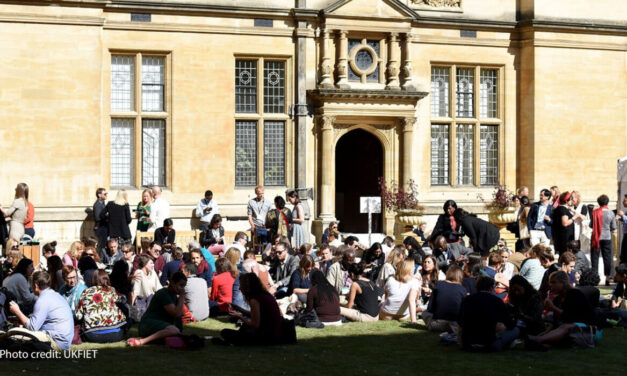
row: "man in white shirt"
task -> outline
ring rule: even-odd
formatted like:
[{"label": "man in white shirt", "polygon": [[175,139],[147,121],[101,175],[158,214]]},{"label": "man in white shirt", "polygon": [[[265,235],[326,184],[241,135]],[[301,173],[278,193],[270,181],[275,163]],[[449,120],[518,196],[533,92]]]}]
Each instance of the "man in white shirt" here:
[{"label": "man in white shirt", "polygon": [[265,227],[265,221],[268,211],[272,209],[273,205],[272,203],[264,198],[264,186],[257,186],[255,189],[256,198],[249,200],[247,209],[248,219],[251,229],[252,237],[256,234],[259,245],[264,245],[269,242],[267,229]]},{"label": "man in white shirt", "polygon": [[241,258],[243,261],[243,256],[246,251],[246,247],[248,242],[248,237],[246,233],[241,231],[238,231],[235,236],[234,241],[232,244],[225,248],[226,249],[233,247],[239,250],[240,252]]},{"label": "man in white shirt", "polygon": [[148,231],[153,232],[158,228],[163,227],[163,222],[166,218],[170,218],[170,206],[168,202],[162,197],[162,192],[161,187],[157,186],[153,186],[152,189],[153,202],[151,205],[151,211],[149,219],[151,225]]},{"label": "man in white shirt", "polygon": [[209,225],[214,215],[218,213],[218,206],[217,202],[213,199],[213,195],[212,191],[208,190],[205,193],[205,197],[198,202],[197,207],[195,213],[196,217],[200,218],[200,227],[199,225],[201,231],[206,231],[209,229]]}]

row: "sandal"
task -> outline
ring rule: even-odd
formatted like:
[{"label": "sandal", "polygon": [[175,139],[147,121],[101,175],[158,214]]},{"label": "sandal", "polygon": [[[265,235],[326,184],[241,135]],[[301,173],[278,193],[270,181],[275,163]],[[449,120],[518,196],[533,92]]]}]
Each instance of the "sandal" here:
[{"label": "sandal", "polygon": [[127,340],[127,345],[131,347],[135,347],[143,345],[141,338],[131,338]]}]

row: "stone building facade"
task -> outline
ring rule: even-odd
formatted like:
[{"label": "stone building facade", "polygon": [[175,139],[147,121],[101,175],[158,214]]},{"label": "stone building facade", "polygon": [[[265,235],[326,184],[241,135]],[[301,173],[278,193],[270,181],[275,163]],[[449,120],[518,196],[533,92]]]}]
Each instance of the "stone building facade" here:
[{"label": "stone building facade", "polygon": [[[90,233],[89,211],[98,186],[129,191],[131,203],[138,202],[144,185],[162,184],[178,229],[194,228],[193,209],[205,190],[212,189],[230,229],[245,229],[246,203],[257,184],[265,185],[267,198],[297,187],[305,198],[311,232],[317,235],[330,220],[341,219],[346,231],[365,232],[365,216],[358,213],[358,197],[378,195],[377,180],[416,181],[429,214],[439,214],[443,201],[450,198],[481,214],[478,194],[489,195],[493,185],[528,186],[534,197],[541,188],[557,185],[564,190],[580,189],[586,202],[605,192],[616,200],[616,160],[627,153],[627,2],[618,0],[276,0],[51,0],[43,1],[0,1],[0,132],[3,156],[0,162],[0,204],[8,205],[17,182],[28,182],[36,209],[36,229],[41,237],[66,243]],[[394,214],[386,213],[374,219],[377,231],[391,232]]]}]

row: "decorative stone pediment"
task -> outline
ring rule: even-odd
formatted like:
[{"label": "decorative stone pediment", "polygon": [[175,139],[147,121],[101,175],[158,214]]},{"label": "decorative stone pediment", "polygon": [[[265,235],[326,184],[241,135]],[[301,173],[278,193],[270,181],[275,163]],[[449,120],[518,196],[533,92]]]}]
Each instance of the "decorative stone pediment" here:
[{"label": "decorative stone pediment", "polygon": [[418,15],[402,1],[396,0],[339,0],[328,7],[323,11],[326,16],[345,16],[373,18],[381,18],[388,19],[392,18],[403,19],[413,19],[418,18]]},{"label": "decorative stone pediment", "polygon": [[462,0],[409,0],[409,1],[413,8],[414,6],[418,9],[440,8],[447,9],[453,8],[456,9],[462,8],[461,7]]}]

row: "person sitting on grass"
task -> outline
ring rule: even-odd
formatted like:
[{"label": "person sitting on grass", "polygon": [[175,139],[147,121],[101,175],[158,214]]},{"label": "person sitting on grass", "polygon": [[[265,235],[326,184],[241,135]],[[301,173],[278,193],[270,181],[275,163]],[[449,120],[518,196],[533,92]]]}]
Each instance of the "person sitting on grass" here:
[{"label": "person sitting on grass", "polygon": [[103,270],[99,270],[93,276],[94,280],[91,287],[85,290],[81,297],[76,313],[77,320],[81,322],[82,338],[85,342],[102,343],[118,342],[124,339],[126,332],[126,317],[116,304],[123,302],[123,297],[118,294],[115,288],[111,287],[109,275]]},{"label": "person sitting on grass", "polygon": [[209,288],[212,287],[214,270],[210,264],[206,260],[202,255],[201,250],[197,249],[193,249],[189,252],[190,254],[190,259],[197,267],[198,272],[197,276],[205,280]]},{"label": "person sitting on grass", "polygon": [[388,253],[387,257],[386,262],[382,267],[380,271],[376,282],[378,287],[383,290],[388,279],[394,276],[397,266],[405,260],[406,256],[405,247],[401,245],[396,247]]},{"label": "person sitting on grass", "polygon": [[510,311],[521,325],[518,325],[522,334],[536,335],[544,331],[545,327],[542,315],[543,308],[542,301],[538,292],[523,276],[515,275],[509,282],[508,302],[510,306]]},{"label": "person sitting on grass", "polygon": [[221,338],[213,338],[212,343],[219,345],[234,345],[238,346],[255,345],[269,345],[278,344],[283,342],[282,318],[280,310],[274,296],[263,287],[260,280],[255,273],[246,273],[240,277],[240,289],[251,309],[248,312],[240,307],[233,306],[234,310],[229,313],[231,317],[241,320],[242,325],[239,330],[228,329],[224,329],[220,332]]},{"label": "person sitting on grass", "polygon": [[308,255],[304,255],[300,260],[298,269],[293,272],[291,276],[288,291],[288,296],[295,294],[297,295],[298,299],[301,303],[306,303],[307,299],[307,295],[311,285],[310,279],[311,273],[314,267],[314,261],[312,256]]},{"label": "person sitting on grass", "polygon": [[348,267],[355,262],[355,251],[351,249],[346,249],[342,255],[342,259],[331,266],[327,274],[327,279],[339,295],[347,295],[352,283],[348,274]]},{"label": "person sitting on grass", "polygon": [[243,308],[248,309],[248,307],[240,290],[240,286],[239,277],[241,273],[243,273],[242,265],[241,264],[242,256],[238,248],[234,247],[229,247],[226,251],[224,257],[230,261],[231,267],[231,273],[234,277],[233,289],[232,296],[232,304],[239,306]]},{"label": "person sitting on grass", "polygon": [[422,313],[422,317],[426,325],[427,329],[431,331],[457,333],[457,320],[462,301],[467,295],[466,289],[461,285],[463,277],[463,273],[460,267],[456,265],[451,265],[446,272],[446,279],[442,281],[438,281],[435,286],[428,304],[427,310]]},{"label": "person sitting on grass", "polygon": [[322,271],[326,276],[329,269],[333,265],[332,254],[330,247],[327,243],[323,243],[320,247],[316,253],[317,257],[316,258],[316,269]]},{"label": "person sitting on grass", "polygon": [[486,276],[480,276],[477,280],[476,285],[477,293],[467,296],[462,303],[458,319],[461,342],[463,349],[474,351],[500,351],[508,347],[520,334],[519,329],[515,327],[515,323],[509,314],[503,301],[494,295],[495,280]]},{"label": "person sitting on grass", "polygon": [[180,247],[176,247],[172,253],[172,260],[165,264],[161,275],[160,280],[161,285],[165,286],[171,275],[177,271],[181,269],[182,260],[183,256],[183,251]]},{"label": "person sitting on grass", "polygon": [[397,266],[394,277],[388,279],[385,285],[384,301],[381,306],[379,314],[380,319],[385,320],[390,320],[394,319],[401,320],[410,317],[412,325],[417,323],[416,316],[416,302],[420,292],[420,286],[419,282],[414,276],[414,264],[413,260],[406,260]]},{"label": "person sitting on grass", "polygon": [[30,289],[28,280],[34,272],[33,261],[27,258],[22,258],[13,271],[2,283],[2,287],[6,288],[14,297],[22,312],[29,314],[33,311],[33,307],[37,298],[37,297]]},{"label": "person sitting on grass", "polygon": [[423,260],[422,267],[420,271],[422,278],[422,282],[421,299],[425,309],[431,296],[433,288],[438,281],[445,279],[445,274],[438,268],[436,258],[432,255],[427,255]]},{"label": "person sitting on grass", "polygon": [[65,298],[70,306],[73,312],[75,312],[79,304],[81,296],[83,292],[87,287],[83,282],[78,280],[77,271],[73,266],[66,265],[62,269],[62,276],[65,283],[60,290],[59,294]]},{"label": "person sitting on grass", "polygon": [[150,257],[143,254],[139,256],[138,267],[133,276],[133,289],[131,299],[131,305],[135,305],[135,300],[139,297],[148,298],[157,292],[162,286],[159,281],[156,271],[154,271],[154,264]]},{"label": "person sitting on grass", "polygon": [[210,316],[214,317],[217,316],[227,315],[230,310],[230,306],[232,302],[233,292],[233,285],[235,281],[235,276],[230,261],[226,258],[221,258],[216,261],[216,274],[213,280],[209,305],[210,305]]},{"label": "person sitting on grass", "polygon": [[335,289],[318,269],[311,274],[311,287],[308,291],[307,296],[307,302],[306,311],[316,310],[315,311],[320,321],[325,325],[341,325],[340,304],[339,295]]},{"label": "person sitting on grass", "polygon": [[131,338],[127,341],[127,345],[132,347],[139,346],[165,338],[181,334],[183,328],[181,318],[183,314],[183,308],[185,300],[185,290],[187,279],[183,273],[179,271],[173,274],[170,280],[167,288],[163,288],[155,293],[146,311],[142,317],[138,329],[140,337],[135,338]]},{"label": "person sitting on grass", "polygon": [[364,252],[363,256],[363,260],[366,265],[366,269],[370,269],[368,273],[370,277],[373,281],[376,281],[381,269],[386,261],[386,257],[383,251],[380,243],[376,242],[368,249]]},{"label": "person sitting on grass", "polygon": [[193,317],[197,321],[201,321],[207,319],[209,316],[209,300],[207,284],[205,280],[197,277],[197,266],[193,263],[190,262],[183,265],[182,271],[188,280],[185,289],[185,304]]},{"label": "person sitting on grass", "polygon": [[243,274],[252,272],[256,274],[259,278],[261,282],[265,289],[269,290],[273,284],[272,278],[270,275],[269,268],[265,265],[258,263],[256,258],[256,254],[253,250],[249,250],[244,253],[244,260],[242,263]]},{"label": "person sitting on grass", "polygon": [[65,299],[56,292],[50,288],[50,275],[45,271],[36,271],[32,276],[30,284],[34,293],[38,298],[35,303],[32,316],[29,319],[20,309],[19,305],[15,302],[11,301],[9,307],[10,311],[15,315],[19,321],[25,328],[16,330],[24,331],[33,336],[42,342],[48,342],[54,351],[69,350],[74,334],[74,327],[73,314]]},{"label": "person sitting on grass", "polygon": [[557,295],[552,302],[548,297],[544,302],[544,308],[549,311],[553,311],[554,322],[553,329],[540,334],[536,336],[529,336],[527,345],[531,348],[543,350],[547,349],[551,346],[567,347],[571,345],[568,334],[577,326],[584,327],[595,324],[595,314],[593,309],[583,292],[571,286],[568,275],[563,271],[556,271],[549,276],[549,283],[551,292]]},{"label": "person sitting on grass", "polygon": [[340,307],[340,313],[349,320],[359,322],[371,322],[378,321],[379,317],[379,305],[378,298],[379,294],[377,285],[373,281],[368,278],[364,263],[350,265],[349,270],[350,275],[353,282],[350,289],[347,303],[344,307]]},{"label": "person sitting on grass", "polygon": [[520,269],[519,275],[523,276],[536,290],[540,289],[543,276],[544,276],[545,270],[541,262],[541,255],[547,255],[551,252],[549,248],[541,244],[536,244],[526,252],[526,259],[523,263]]}]

